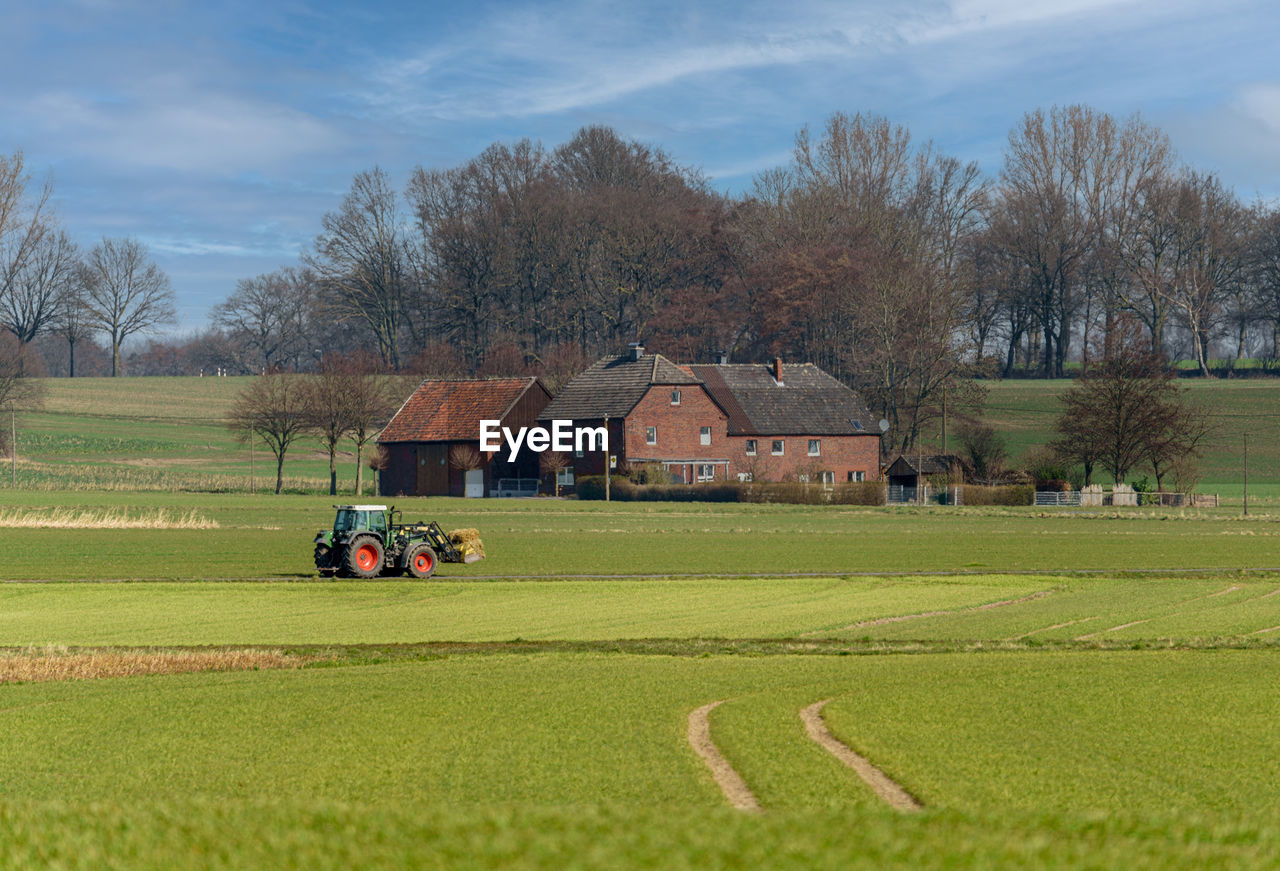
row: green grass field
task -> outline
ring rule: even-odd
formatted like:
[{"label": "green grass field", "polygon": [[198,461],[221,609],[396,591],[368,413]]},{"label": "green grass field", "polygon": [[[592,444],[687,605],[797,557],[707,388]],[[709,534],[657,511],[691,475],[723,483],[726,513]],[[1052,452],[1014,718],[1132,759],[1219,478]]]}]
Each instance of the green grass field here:
[{"label": "green grass field", "polygon": [[[0,868],[785,868],[1272,868],[1280,865],[1280,736],[1272,724],[1280,702],[1280,511],[1262,499],[1245,519],[1238,503],[1215,510],[882,508],[401,499],[407,518],[480,529],[490,558],[473,566],[444,566],[434,581],[318,579],[310,562],[310,538],[333,518],[323,459],[310,452],[285,467],[300,495],[248,495],[249,452],[218,421],[238,387],[233,379],[97,381],[55,382],[46,411],[25,420],[19,438],[23,486],[0,499],[0,515],[36,521],[37,528],[0,527],[0,654],[11,657],[262,647],[307,659],[304,668],[0,684]],[[1280,458],[1269,417],[1280,393],[1266,382],[1192,383],[1250,433],[1251,471]],[[798,712],[826,698],[826,726],[924,803],[920,814],[899,814],[804,732]],[[691,710],[723,699],[710,716],[711,739],[758,799],[762,814],[734,811],[685,735]],[[1015,444],[1033,444],[1052,422],[1044,383],[1004,382],[991,395]],[[38,528],[39,519],[89,514],[123,517],[165,528]],[[1205,474],[1231,487],[1230,462],[1216,459]],[[1280,497],[1280,461],[1263,485]],[[269,471],[262,452],[254,460],[260,489]]]}]

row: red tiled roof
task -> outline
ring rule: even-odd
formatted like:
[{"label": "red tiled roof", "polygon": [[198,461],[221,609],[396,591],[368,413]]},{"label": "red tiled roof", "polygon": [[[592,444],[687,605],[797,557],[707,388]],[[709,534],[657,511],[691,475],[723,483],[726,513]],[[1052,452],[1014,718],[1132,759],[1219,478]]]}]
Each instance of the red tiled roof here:
[{"label": "red tiled roof", "polygon": [[502,419],[519,397],[535,383],[536,377],[514,379],[462,380],[426,380],[420,385],[391,420],[379,438],[379,442],[456,441],[476,441],[479,436],[479,420],[484,419]]}]

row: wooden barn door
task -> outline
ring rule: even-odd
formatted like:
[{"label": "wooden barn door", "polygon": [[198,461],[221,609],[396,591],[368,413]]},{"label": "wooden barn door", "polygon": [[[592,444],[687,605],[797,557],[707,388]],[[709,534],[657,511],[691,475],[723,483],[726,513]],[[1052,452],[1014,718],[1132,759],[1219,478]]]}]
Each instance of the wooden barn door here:
[{"label": "wooden barn door", "polygon": [[449,495],[448,463],[448,446],[444,444],[432,444],[419,444],[416,449],[416,495]]}]

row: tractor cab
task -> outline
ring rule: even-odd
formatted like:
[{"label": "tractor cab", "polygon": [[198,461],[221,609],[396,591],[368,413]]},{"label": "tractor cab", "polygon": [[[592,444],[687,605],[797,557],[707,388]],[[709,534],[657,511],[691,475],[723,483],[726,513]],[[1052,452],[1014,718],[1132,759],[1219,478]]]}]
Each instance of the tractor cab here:
[{"label": "tractor cab", "polygon": [[387,535],[387,505],[340,505],[334,506],[337,510],[333,530],[334,540],[343,539],[356,532],[368,532],[377,533],[385,542]]}]

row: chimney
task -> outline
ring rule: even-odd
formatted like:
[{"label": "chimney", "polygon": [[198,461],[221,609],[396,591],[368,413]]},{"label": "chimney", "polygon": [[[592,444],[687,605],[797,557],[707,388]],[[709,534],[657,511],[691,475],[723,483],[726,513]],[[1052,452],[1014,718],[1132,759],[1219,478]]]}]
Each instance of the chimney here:
[{"label": "chimney", "polygon": [[639,361],[644,355],[644,347],[642,343],[637,341],[635,342],[629,343],[629,356],[631,361]]},{"label": "chimney", "polygon": [[728,364],[728,353],[724,351],[720,351],[717,355],[717,365],[724,365]]},{"label": "chimney", "polygon": [[775,357],[773,363],[773,376],[778,386],[783,386],[782,373],[782,361],[781,357]]}]

